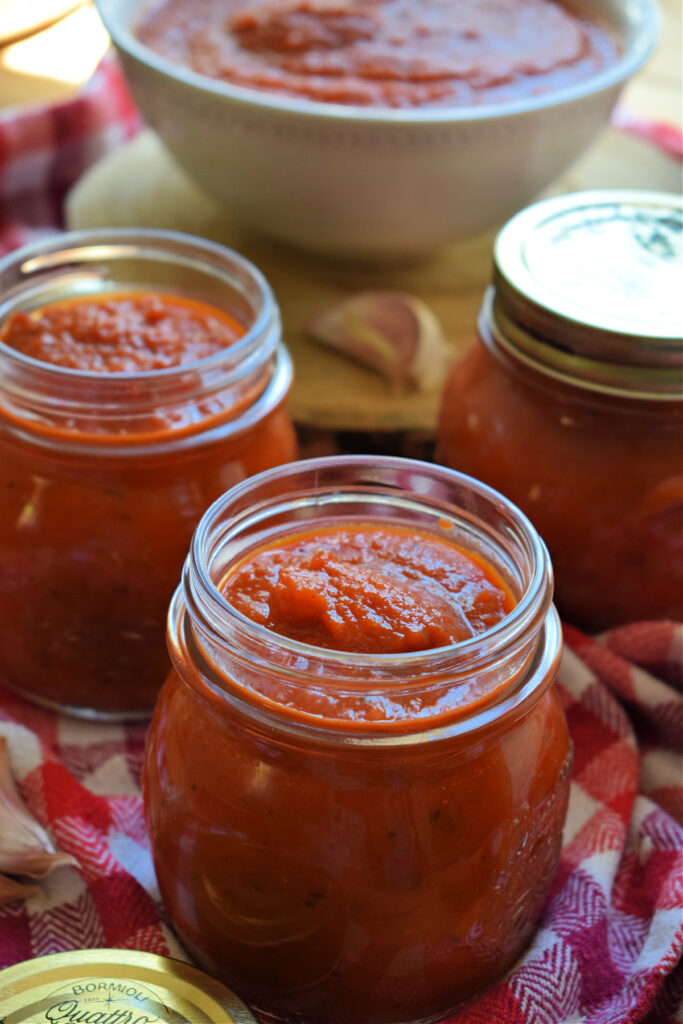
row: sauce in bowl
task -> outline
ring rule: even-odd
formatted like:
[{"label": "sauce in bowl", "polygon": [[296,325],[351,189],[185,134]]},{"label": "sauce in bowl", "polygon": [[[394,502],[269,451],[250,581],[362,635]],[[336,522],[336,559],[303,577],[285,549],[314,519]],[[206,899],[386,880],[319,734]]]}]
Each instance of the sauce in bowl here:
[{"label": "sauce in bowl", "polygon": [[616,40],[595,19],[552,0],[419,0],[227,0],[163,0],[149,8],[137,29],[138,38],[160,55],[209,77],[258,90],[315,101],[360,106],[403,108],[442,106],[454,107],[503,102],[556,90],[593,76],[618,58]]}]

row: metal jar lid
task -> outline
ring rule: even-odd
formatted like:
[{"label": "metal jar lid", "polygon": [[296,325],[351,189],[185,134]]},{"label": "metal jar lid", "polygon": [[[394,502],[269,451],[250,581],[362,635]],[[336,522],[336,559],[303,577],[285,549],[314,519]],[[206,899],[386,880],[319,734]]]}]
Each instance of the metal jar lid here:
[{"label": "metal jar lid", "polygon": [[518,358],[549,374],[597,390],[651,397],[680,397],[683,386],[683,199],[673,194],[644,191],[603,190],[575,193],[544,200],[520,212],[503,227],[495,241],[493,286],[484,303],[484,313],[497,342]]},{"label": "metal jar lid", "polygon": [[0,1020],[5,1024],[54,1024],[78,1021],[94,1024],[256,1024],[256,1019],[243,1002],[224,986],[201,971],[182,962],[151,953],[112,949],[96,949],[65,952],[32,959],[0,971]]}]

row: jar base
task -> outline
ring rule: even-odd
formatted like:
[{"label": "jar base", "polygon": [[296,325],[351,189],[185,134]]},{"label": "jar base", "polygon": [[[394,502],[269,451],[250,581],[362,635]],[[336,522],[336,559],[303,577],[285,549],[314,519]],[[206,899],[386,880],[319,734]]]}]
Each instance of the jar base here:
[{"label": "jar base", "polygon": [[[174,922],[173,926],[176,937],[185,951],[191,963],[198,965],[203,971],[232,987],[235,979],[224,979],[211,958],[204,956],[198,948]],[[249,1008],[258,1018],[260,1024],[314,1024],[320,1024],[320,1018],[310,1017],[303,1013],[285,1014],[276,1014],[262,1008],[256,1003],[247,1001]],[[392,1019],[391,1024],[436,1024],[447,1019],[467,1002],[461,1000],[456,1004],[429,1016],[397,1020]],[[323,1024],[357,1024],[357,1022],[341,1019],[326,1019]],[[365,1019],[363,1024],[378,1024],[373,1019]],[[245,999],[244,994],[239,997]]]},{"label": "jar base", "polygon": [[113,723],[143,721],[148,720],[154,711],[153,707],[142,710],[103,710],[85,707],[71,706],[36,695],[11,685],[5,679],[0,679],[0,684],[7,690],[27,701],[35,705],[58,713],[65,716],[81,720]]}]

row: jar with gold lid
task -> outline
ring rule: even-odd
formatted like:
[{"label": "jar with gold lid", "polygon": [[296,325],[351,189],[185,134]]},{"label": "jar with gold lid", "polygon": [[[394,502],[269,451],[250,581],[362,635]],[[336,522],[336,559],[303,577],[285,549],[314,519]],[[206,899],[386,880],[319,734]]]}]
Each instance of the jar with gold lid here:
[{"label": "jar with gold lid", "polygon": [[445,387],[440,412],[436,457],[439,462],[473,475],[502,491],[525,511],[547,543],[555,569],[556,603],[564,618],[586,629],[598,630],[641,619],[683,617],[683,354],[681,304],[683,210],[680,197],[651,192],[598,191],[551,198],[522,211],[503,228],[495,243],[493,281],[485,295],[479,318],[479,340],[455,365]]}]

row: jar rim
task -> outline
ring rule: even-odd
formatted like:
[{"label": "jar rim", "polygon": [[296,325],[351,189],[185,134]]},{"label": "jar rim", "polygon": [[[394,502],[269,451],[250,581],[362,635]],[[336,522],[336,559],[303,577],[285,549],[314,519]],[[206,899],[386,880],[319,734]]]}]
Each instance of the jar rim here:
[{"label": "jar rim", "polygon": [[[213,698],[237,707],[251,722],[258,723],[271,735],[274,728],[292,737],[308,740],[314,735],[319,742],[348,742],[355,747],[389,747],[430,744],[457,736],[468,736],[481,730],[495,727],[496,723],[521,714],[535,703],[555,680],[562,648],[562,627],[556,608],[551,603],[545,617],[540,623],[536,647],[524,666],[524,672],[511,673],[506,685],[497,689],[490,699],[480,702],[474,707],[465,702],[448,712],[425,718],[416,717],[381,721],[366,719],[361,721],[319,716],[314,713],[290,715],[290,708],[263,696],[249,700],[201,673],[188,683],[191,687],[198,685]],[[196,650],[196,644],[188,645],[186,616],[188,609],[182,584],[177,589],[170,604],[168,618],[169,649],[177,670],[190,649]],[[459,686],[456,679],[452,685]]]},{"label": "jar rim", "polygon": [[[260,298],[260,308],[254,320],[240,338],[228,347],[194,361],[163,368],[138,371],[109,371],[105,373],[63,366],[34,358],[4,343],[0,335],[0,356],[13,360],[30,370],[48,373],[58,378],[101,385],[106,379],[114,385],[122,381],[145,383],[175,378],[195,369],[209,370],[221,364],[227,352],[232,356],[240,355],[253,345],[254,337],[266,329],[275,299],[271,288],[262,272],[248,259],[232,249],[204,238],[173,230],[153,228],[98,228],[65,232],[29,243],[0,258],[0,324],[17,309],[2,295],[3,275],[14,270],[28,281],[31,275],[58,267],[61,261],[57,257],[73,256],[74,262],[88,253],[88,260],[116,256],[183,255],[183,250],[196,264],[203,257],[207,265],[217,269],[229,262],[251,278]],[[156,290],[149,286],[131,285],[118,291],[144,292]],[[9,292],[12,297],[21,295],[20,283]],[[79,293],[83,295],[104,296],[107,291]]]},{"label": "jar rim", "polygon": [[[182,676],[208,698],[240,709],[250,721],[298,736],[313,734],[326,741],[344,737],[357,744],[420,742],[484,727],[538,699],[553,679],[561,646],[560,624],[552,603],[552,570],[546,547],[531,523],[512,502],[477,480],[436,464],[394,457],[334,456],[291,463],[252,477],[228,491],[209,508],[196,528],[180,585],[169,609],[168,636],[171,658]],[[447,646],[402,654],[369,654],[323,649],[278,634],[242,615],[218,589],[229,565],[276,537],[291,535],[292,524],[304,531],[321,523],[374,522],[377,505],[387,510],[383,522],[430,532],[430,525],[438,524],[446,537],[454,523],[461,531],[452,538],[460,547],[470,543],[518,588],[517,603],[497,624],[477,636]],[[296,694],[305,688],[324,710],[298,709]],[[355,716],[350,705],[366,707],[378,701],[383,716]],[[443,496],[461,495],[460,504]],[[274,680],[276,697],[266,691]]]},{"label": "jar rim", "polygon": [[[352,456],[331,456],[294,462],[249,478],[225,493],[206,510],[195,531],[184,573],[184,592],[190,608],[211,631],[214,621],[224,625],[227,619],[245,635],[256,641],[269,641],[293,656],[314,657],[321,664],[412,673],[421,665],[450,661],[457,653],[459,664],[485,654],[485,660],[491,660],[515,636],[537,624],[545,617],[552,599],[552,571],[546,547],[530,521],[510,500],[474,478],[439,465],[405,458],[356,455]],[[333,477],[346,471],[365,474],[366,478],[346,485],[350,495],[378,494],[385,503],[398,499],[396,479],[409,474],[413,490],[402,490],[400,494],[443,517],[444,511],[425,490],[430,477],[436,487],[455,483],[465,488],[476,499],[494,503],[503,510],[510,532],[514,529],[531,565],[528,582],[512,610],[489,629],[471,638],[442,647],[399,654],[364,654],[323,649],[276,633],[246,617],[229,603],[211,577],[207,564],[212,542],[212,533],[224,518],[233,531],[267,514],[268,501],[255,504],[239,517],[230,515],[230,507],[248,498],[257,488],[284,487],[291,480],[306,474],[316,482],[315,493],[338,502],[343,484],[334,485]],[[453,506],[452,510],[464,523],[469,510]],[[290,490],[278,496],[286,500],[296,493]],[[332,478],[324,488],[321,482],[327,473]],[[228,537],[224,530],[219,545],[225,546]],[[303,526],[312,522],[309,518],[301,521]]]},{"label": "jar rim", "polygon": [[160,229],[115,228],[70,232],[45,239],[19,249],[0,260],[0,321],[12,311],[34,308],[70,297],[100,297],[124,291],[142,294],[162,293],[198,298],[217,309],[237,310],[246,330],[236,341],[205,357],[166,368],[128,372],[98,372],[67,367],[34,358],[0,341],[0,386],[2,419],[10,431],[44,447],[67,447],[71,452],[96,450],[112,455],[159,451],[169,444],[187,446],[218,436],[237,435],[257,406],[262,418],[282,402],[291,382],[291,363],[281,340],[280,312],[271,288],[263,274],[248,259],[222,245],[186,234]]}]

